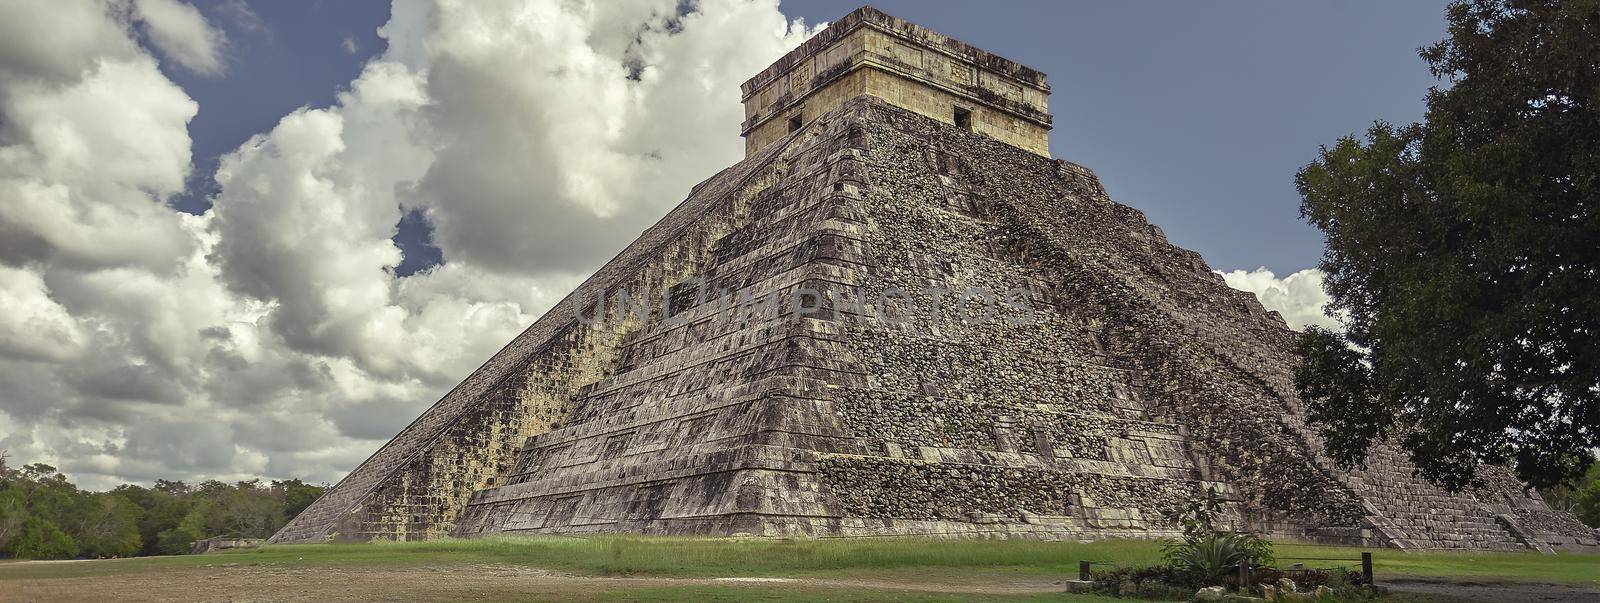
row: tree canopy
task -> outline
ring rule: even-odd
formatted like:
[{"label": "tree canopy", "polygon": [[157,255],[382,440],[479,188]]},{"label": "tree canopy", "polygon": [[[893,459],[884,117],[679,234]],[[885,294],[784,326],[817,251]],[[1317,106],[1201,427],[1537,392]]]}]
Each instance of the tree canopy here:
[{"label": "tree canopy", "polygon": [[50,465],[33,464],[14,469],[7,466],[4,455],[0,453],[0,558],[102,558],[189,553],[193,541],[220,536],[252,538],[268,537],[322,494],[324,487],[305,484],[299,480],[261,482],[257,479],[233,484],[210,480],[194,486],[178,481],[158,480],[153,487],[124,485],[108,492],[89,492],[80,489]]},{"label": "tree canopy", "polygon": [[1400,127],[1378,121],[1362,139],[1346,136],[1296,175],[1303,218],[1324,232],[1327,247],[1321,264],[1333,311],[1347,320],[1343,334],[1313,328],[1303,336],[1296,385],[1335,460],[1347,467],[1361,465],[1374,441],[1392,440],[1408,451],[1426,478],[1454,489],[1470,485],[1482,464],[1509,464],[1525,481],[1545,487],[1582,475],[1600,443],[1600,120],[1600,0],[1462,0],[1448,6],[1446,38],[1419,51],[1441,83],[1427,92],[1424,122]]}]

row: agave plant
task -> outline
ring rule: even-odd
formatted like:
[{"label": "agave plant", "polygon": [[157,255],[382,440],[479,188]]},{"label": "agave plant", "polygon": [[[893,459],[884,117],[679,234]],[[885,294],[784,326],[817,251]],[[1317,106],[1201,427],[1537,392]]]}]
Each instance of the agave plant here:
[{"label": "agave plant", "polygon": [[1218,582],[1242,562],[1249,562],[1251,558],[1234,534],[1214,533],[1188,537],[1178,540],[1168,541],[1162,545],[1164,559],[1176,569],[1210,583]]},{"label": "agave plant", "polygon": [[1254,535],[1228,532],[1218,529],[1216,522],[1222,511],[1222,499],[1208,487],[1203,495],[1169,514],[1168,519],[1183,526],[1184,535],[1181,539],[1165,541],[1162,546],[1163,557],[1173,568],[1207,584],[1220,584],[1225,576],[1236,570],[1242,561],[1256,567],[1272,563],[1271,543]]}]

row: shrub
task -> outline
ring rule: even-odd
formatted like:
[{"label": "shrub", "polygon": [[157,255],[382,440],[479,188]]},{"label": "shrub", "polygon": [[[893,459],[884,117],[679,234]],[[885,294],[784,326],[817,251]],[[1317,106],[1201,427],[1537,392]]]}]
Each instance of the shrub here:
[{"label": "shrub", "polygon": [[1129,567],[1095,571],[1091,572],[1090,577],[1096,584],[1095,590],[1100,593],[1115,596],[1130,596],[1168,600],[1188,598],[1200,585],[1194,582],[1192,577],[1167,565],[1147,567]]},{"label": "shrub", "polygon": [[[1250,570],[1249,579],[1249,586],[1256,587],[1263,585],[1275,586],[1281,578],[1287,578],[1293,581],[1301,591],[1312,590],[1320,586],[1328,586],[1332,588],[1341,588],[1360,584],[1362,580],[1360,572],[1341,569],[1326,570],[1309,568],[1301,569],[1284,569],[1264,567]],[[1238,588],[1237,575],[1232,573],[1227,579],[1225,586],[1232,588]]]},{"label": "shrub", "polygon": [[1167,516],[1167,520],[1182,524],[1184,535],[1182,539],[1165,541],[1162,545],[1163,559],[1176,570],[1189,576],[1189,581],[1204,586],[1222,585],[1229,576],[1234,574],[1241,563],[1256,567],[1268,565],[1274,561],[1270,542],[1250,534],[1226,532],[1217,528],[1216,521],[1221,512],[1221,500],[1212,489],[1206,488],[1204,495]]},{"label": "shrub", "polygon": [[1162,557],[1176,570],[1191,576],[1207,585],[1219,585],[1243,563],[1257,567],[1271,562],[1270,543],[1250,535],[1218,532],[1166,541],[1162,546]]}]

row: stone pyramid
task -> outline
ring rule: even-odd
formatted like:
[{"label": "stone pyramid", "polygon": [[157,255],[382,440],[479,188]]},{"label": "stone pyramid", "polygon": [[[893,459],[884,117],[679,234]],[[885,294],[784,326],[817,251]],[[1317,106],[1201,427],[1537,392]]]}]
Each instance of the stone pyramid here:
[{"label": "stone pyramid", "polygon": [[1502,471],[1481,491],[1448,494],[1416,478],[1404,455],[1380,446],[1366,472],[1340,472],[1327,460],[1291,385],[1293,331],[1249,294],[1228,288],[1196,253],[1173,246],[1139,211],[1112,201],[1089,169],[1047,155],[1049,85],[1041,73],[869,8],[849,14],[745,84],[747,158],[698,185],[681,204],[272,538],[273,542],[592,532],[782,536],[1008,536],[1044,538],[1158,537],[1175,533],[1164,514],[1210,489],[1226,498],[1229,520],[1239,527],[1320,542],[1415,548],[1537,549],[1594,547],[1596,533],[1546,505]]}]

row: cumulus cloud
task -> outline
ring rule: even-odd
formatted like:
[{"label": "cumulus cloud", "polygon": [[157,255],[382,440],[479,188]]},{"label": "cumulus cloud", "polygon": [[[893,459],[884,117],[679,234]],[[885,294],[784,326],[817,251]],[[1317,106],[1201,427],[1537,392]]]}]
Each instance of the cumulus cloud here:
[{"label": "cumulus cloud", "polygon": [[0,355],[21,360],[70,361],[82,353],[84,336],[77,321],[66,309],[50,298],[46,287],[39,275],[28,271],[0,266],[0,308],[6,308],[0,315]]},{"label": "cumulus cloud", "polygon": [[108,18],[108,7],[102,3],[87,1],[67,1],[50,3],[48,15],[41,15],[42,3],[25,0],[0,0],[0,72],[9,80],[35,80],[58,81],[75,79],[101,59],[118,60],[129,59],[141,53],[136,44],[125,35],[125,24],[116,18]]},{"label": "cumulus cloud", "polygon": [[776,11],[776,3],[741,0],[703,0],[692,13],[678,14],[678,2],[586,3],[496,1],[457,4],[435,13],[423,43],[430,53],[429,87],[437,104],[426,113],[431,129],[451,133],[409,203],[422,208],[437,227],[436,240],[453,256],[503,272],[545,275],[584,271],[616,252],[617,241],[637,233],[672,206],[690,186],[741,156],[739,84],[806,36]]},{"label": "cumulus cloud", "polygon": [[[137,17],[150,40],[165,56],[186,69],[200,74],[215,75],[222,73],[225,66],[222,51],[225,41],[222,32],[210,26],[196,8],[178,0],[135,0],[134,6]],[[245,13],[253,16],[246,7]]]},{"label": "cumulus cloud", "polygon": [[163,205],[163,199],[181,190],[189,169],[190,141],[185,125],[195,114],[198,106],[163,76],[148,55],[135,55],[123,60],[100,60],[71,80],[44,80],[21,77],[0,77],[0,109],[6,118],[0,124],[0,261],[11,263],[34,261],[81,268],[100,268],[132,263],[155,270],[171,266],[191,246],[179,227],[179,217]]},{"label": "cumulus cloud", "polygon": [[1235,270],[1228,272],[1219,272],[1230,287],[1253,293],[1267,309],[1278,311],[1292,329],[1302,330],[1309,326],[1318,326],[1334,330],[1342,330],[1339,320],[1325,313],[1323,308],[1331,301],[1323,288],[1324,273],[1317,269],[1305,269],[1280,279],[1271,271],[1263,267],[1251,271]]},{"label": "cumulus cloud", "polygon": [[[157,55],[199,73],[220,73],[224,41],[191,6],[171,0],[44,4],[0,0],[0,307],[0,446],[20,462],[51,461],[91,487],[164,478],[300,477],[335,481],[684,196],[691,185],[742,157],[738,84],[811,33],[780,15],[775,0],[458,2],[397,0],[382,34],[389,44],[328,108],[296,110],[221,159],[210,211],[195,217],[166,207],[190,174],[188,123],[199,107],[157,68]],[[432,222],[444,263],[405,278],[394,274],[403,257],[391,240],[405,212],[420,212]]]}]

